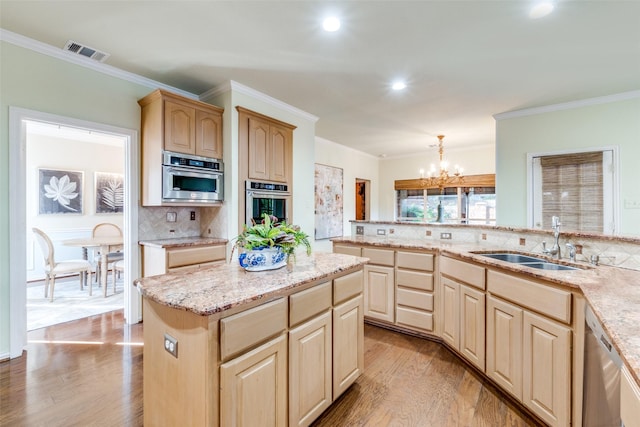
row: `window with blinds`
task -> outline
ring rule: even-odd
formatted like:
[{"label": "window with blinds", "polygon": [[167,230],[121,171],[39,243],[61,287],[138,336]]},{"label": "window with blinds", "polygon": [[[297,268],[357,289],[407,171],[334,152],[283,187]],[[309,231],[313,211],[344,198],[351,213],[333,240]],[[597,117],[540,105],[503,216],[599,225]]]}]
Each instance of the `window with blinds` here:
[{"label": "window with blinds", "polygon": [[596,152],[578,153],[562,155],[543,156],[539,158],[541,170],[541,187],[542,228],[551,229],[551,216],[560,216],[564,230],[570,230],[602,233],[604,221],[603,214],[603,152]]}]

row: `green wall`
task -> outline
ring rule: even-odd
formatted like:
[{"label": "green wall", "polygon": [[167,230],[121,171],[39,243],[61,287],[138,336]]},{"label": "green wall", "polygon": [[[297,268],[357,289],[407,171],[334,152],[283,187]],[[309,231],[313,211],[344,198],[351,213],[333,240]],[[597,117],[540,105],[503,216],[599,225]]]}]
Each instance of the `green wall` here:
[{"label": "green wall", "polygon": [[125,128],[139,130],[140,112],[137,100],[153,90],[153,88],[136,84],[4,42],[0,42],[0,235],[0,355],[8,354],[10,322],[9,313],[9,297],[10,293],[9,270],[11,259],[9,252],[9,194],[10,190],[8,160],[10,144],[17,143],[9,140],[9,107],[12,106]]},{"label": "green wall", "polygon": [[640,209],[624,208],[624,200],[640,200],[640,94],[634,98],[626,99],[519,117],[498,119],[496,130],[496,158],[497,224],[503,226],[527,227],[527,164],[527,153],[547,152],[617,146],[619,150],[619,197],[616,201],[620,209],[620,235],[640,236]]}]

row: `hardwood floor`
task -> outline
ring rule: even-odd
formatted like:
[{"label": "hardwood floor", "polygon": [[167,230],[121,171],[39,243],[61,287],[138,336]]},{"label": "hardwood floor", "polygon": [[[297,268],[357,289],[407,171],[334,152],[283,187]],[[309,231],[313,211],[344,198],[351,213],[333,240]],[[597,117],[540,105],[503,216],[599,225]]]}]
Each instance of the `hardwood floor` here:
[{"label": "hardwood floor", "polygon": [[[71,425],[124,426],[142,426],[142,383],[142,324],[129,326],[125,324],[121,310],[30,332],[28,350],[23,357],[0,363],[0,426],[67,426]],[[314,423],[313,427],[364,426],[532,426],[537,424],[516,408],[508,404],[493,387],[480,378],[440,344],[366,325],[365,330],[365,374]]]}]

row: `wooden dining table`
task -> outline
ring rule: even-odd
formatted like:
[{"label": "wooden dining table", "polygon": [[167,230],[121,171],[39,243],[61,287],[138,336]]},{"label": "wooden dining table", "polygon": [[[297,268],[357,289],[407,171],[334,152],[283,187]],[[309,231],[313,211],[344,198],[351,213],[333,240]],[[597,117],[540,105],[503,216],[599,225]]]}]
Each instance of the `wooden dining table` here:
[{"label": "wooden dining table", "polygon": [[100,254],[100,283],[103,289],[103,296],[106,297],[107,287],[107,281],[108,267],[107,257],[108,253],[117,250],[122,247],[124,242],[122,236],[97,236],[93,237],[78,238],[63,240],[62,243],[67,246],[83,247],[83,258],[88,260],[88,248],[99,248]]}]

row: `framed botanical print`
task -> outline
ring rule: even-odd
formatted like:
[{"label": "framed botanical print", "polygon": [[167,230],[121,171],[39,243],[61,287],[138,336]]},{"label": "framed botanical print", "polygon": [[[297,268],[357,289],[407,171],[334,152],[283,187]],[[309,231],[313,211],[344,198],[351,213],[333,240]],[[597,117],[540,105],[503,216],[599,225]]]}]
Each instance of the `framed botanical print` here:
[{"label": "framed botanical print", "polygon": [[96,214],[113,213],[122,213],[124,206],[124,180],[122,174],[111,173],[95,172],[95,180]]},{"label": "framed botanical print", "polygon": [[39,189],[39,214],[83,214],[83,201],[82,197],[84,172],[80,171],[71,171],[40,168],[38,181]]}]

